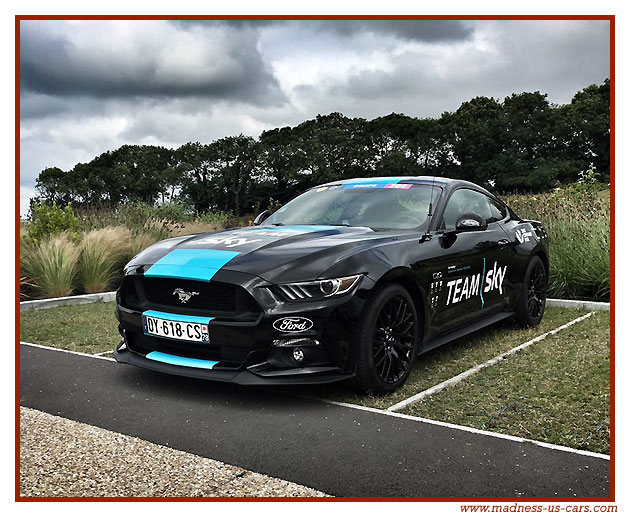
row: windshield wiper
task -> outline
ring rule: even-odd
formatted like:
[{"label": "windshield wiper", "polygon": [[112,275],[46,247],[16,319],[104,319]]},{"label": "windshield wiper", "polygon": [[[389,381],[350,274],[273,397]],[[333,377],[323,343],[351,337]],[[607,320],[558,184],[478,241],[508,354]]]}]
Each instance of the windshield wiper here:
[{"label": "windshield wiper", "polygon": [[285,224],[286,223],[279,222],[277,223],[271,223],[272,226],[284,226]]}]

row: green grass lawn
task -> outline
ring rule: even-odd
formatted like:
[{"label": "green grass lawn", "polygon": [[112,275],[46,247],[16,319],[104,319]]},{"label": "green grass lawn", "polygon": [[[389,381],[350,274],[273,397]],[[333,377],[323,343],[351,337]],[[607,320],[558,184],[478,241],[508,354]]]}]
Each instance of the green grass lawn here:
[{"label": "green grass lawn", "polygon": [[598,312],[586,320],[545,339],[497,364],[487,368],[461,382],[410,407],[403,409],[404,413],[557,444],[604,453],[609,453],[610,434],[609,425],[610,365],[609,312]]},{"label": "green grass lawn", "polygon": [[452,377],[470,368],[541,334],[557,327],[586,313],[587,311],[554,307],[548,307],[540,325],[534,328],[525,330],[514,329],[509,323],[498,323],[435,349],[416,358],[411,374],[405,385],[393,394],[379,397],[355,395],[344,385],[304,387],[300,389],[306,394],[346,402],[384,409],[415,394]]},{"label": "green grass lawn", "polygon": [[117,321],[115,317],[115,303],[98,303],[60,307],[22,312],[20,316],[20,340],[69,350],[93,354],[108,351],[112,351],[121,340],[117,330]]}]

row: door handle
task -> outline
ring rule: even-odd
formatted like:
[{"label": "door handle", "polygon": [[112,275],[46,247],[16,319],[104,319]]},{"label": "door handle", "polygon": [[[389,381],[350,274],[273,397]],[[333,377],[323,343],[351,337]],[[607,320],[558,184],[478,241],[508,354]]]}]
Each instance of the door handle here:
[{"label": "door handle", "polygon": [[501,239],[496,243],[500,246],[498,247],[504,247],[508,245],[509,244],[509,240],[507,239]]}]

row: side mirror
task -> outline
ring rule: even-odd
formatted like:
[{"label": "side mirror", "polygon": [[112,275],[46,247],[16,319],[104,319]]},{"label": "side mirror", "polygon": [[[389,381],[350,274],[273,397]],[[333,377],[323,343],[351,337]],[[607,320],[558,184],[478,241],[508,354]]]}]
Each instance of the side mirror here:
[{"label": "side mirror", "polygon": [[257,226],[261,224],[270,214],[269,210],[264,210],[264,211],[257,215],[253,221],[253,225]]},{"label": "side mirror", "polygon": [[459,217],[456,223],[455,230],[456,232],[477,231],[484,231],[487,227],[487,222],[483,218],[476,214],[472,213],[466,213]]}]

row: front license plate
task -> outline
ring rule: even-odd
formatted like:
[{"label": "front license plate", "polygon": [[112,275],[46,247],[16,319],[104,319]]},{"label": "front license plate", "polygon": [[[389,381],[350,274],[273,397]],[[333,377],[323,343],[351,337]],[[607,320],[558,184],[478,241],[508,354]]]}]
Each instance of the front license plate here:
[{"label": "front license plate", "polygon": [[148,335],[158,336],[167,338],[187,341],[204,342],[209,342],[208,323],[174,321],[145,315],[142,316],[144,333]]}]

